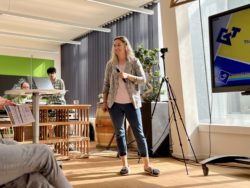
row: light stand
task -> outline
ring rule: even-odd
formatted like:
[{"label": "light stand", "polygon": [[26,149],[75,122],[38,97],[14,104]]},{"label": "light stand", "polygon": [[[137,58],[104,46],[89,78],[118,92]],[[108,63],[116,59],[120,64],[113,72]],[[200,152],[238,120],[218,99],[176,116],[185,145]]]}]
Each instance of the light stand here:
[{"label": "light stand", "polygon": [[[184,153],[184,152],[181,139],[178,125],[176,117],[178,116],[180,120],[184,130],[189,143],[196,161],[198,164],[198,161],[189,137],[187,133],[186,126],[185,128],[184,122],[181,115],[178,105],[176,101],[176,97],[175,96],[171,85],[169,81],[169,79],[166,75],[165,64],[165,54],[168,50],[167,48],[163,48],[159,51],[162,53],[161,57],[163,61],[164,72],[164,76],[161,81],[159,91],[157,95],[156,101],[153,109],[151,117],[153,118],[153,117],[156,107],[161,91],[164,82],[165,83],[166,83],[168,95],[168,99],[170,103],[171,111],[172,109],[172,114],[169,118],[168,125],[171,121],[172,116],[173,117],[175,124],[178,136],[179,142],[181,148],[182,154],[186,169],[187,175],[188,173],[188,172],[186,160]],[[166,126],[168,126],[167,124]]]}]

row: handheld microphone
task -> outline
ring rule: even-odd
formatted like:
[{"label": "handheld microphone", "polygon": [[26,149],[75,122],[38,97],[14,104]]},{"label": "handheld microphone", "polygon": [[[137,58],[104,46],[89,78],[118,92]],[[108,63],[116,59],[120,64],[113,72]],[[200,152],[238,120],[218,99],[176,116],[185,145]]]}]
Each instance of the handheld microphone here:
[{"label": "handheld microphone", "polygon": [[[116,71],[119,73],[120,72],[119,68],[116,67]],[[122,78],[123,82],[126,83],[126,79],[124,78]]]}]

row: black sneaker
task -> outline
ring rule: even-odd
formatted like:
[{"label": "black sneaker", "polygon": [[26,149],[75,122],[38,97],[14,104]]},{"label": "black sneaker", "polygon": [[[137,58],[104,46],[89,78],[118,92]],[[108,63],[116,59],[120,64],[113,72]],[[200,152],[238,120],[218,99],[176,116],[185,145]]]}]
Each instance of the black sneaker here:
[{"label": "black sneaker", "polygon": [[129,174],[129,168],[125,166],[121,168],[123,169],[120,170],[120,175],[125,176]]},{"label": "black sneaker", "polygon": [[160,175],[160,170],[152,167],[147,167],[149,168],[144,168],[144,171],[148,174],[152,176],[157,177]]}]

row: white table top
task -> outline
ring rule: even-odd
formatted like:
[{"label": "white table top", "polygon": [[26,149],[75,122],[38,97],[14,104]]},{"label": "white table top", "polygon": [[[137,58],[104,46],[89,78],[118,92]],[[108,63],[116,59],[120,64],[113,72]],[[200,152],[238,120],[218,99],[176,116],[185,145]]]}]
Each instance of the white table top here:
[{"label": "white table top", "polygon": [[46,95],[62,94],[65,94],[67,90],[63,90],[49,89],[14,89],[10,90],[7,90],[6,89],[5,94],[10,95],[21,95],[30,94],[37,93],[43,95],[43,94]]}]

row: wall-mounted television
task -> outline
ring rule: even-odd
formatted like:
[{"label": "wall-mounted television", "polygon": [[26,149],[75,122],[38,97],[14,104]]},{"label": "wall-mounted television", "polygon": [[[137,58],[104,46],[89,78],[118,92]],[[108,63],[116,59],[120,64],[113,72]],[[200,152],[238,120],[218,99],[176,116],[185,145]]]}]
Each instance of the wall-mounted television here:
[{"label": "wall-mounted television", "polygon": [[250,4],[223,12],[209,17],[209,28],[210,50],[211,73],[212,85],[212,92],[224,92],[243,91],[250,92]]}]

